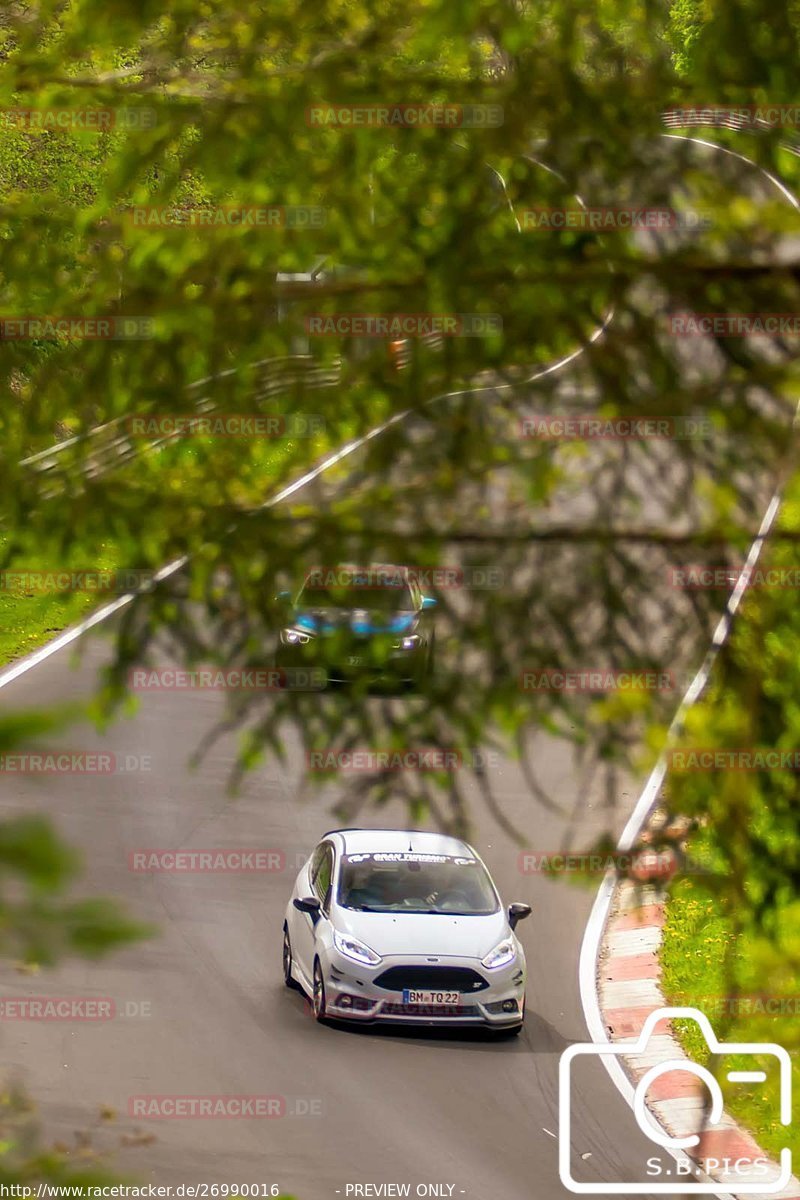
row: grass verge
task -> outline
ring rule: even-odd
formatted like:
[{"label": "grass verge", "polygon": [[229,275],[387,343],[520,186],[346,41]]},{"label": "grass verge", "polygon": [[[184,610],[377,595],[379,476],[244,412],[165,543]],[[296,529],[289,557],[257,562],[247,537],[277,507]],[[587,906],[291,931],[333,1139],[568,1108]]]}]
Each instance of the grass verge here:
[{"label": "grass verge", "polygon": [[[724,1042],[782,1042],[782,1030],[800,1024],[800,979],[786,966],[778,973],[762,939],[735,932],[732,919],[726,916],[712,890],[700,879],[686,876],[675,885],[669,900],[661,954],[662,988],[669,1004],[694,1006],[707,1015],[718,1038]],[[779,1086],[774,1060],[765,1056],[759,1063],[768,1073],[768,1083],[755,1092],[724,1084],[726,1108],[737,1121],[750,1130],[760,1147],[776,1158],[783,1146],[791,1147],[795,1162],[800,1154],[800,1130],[797,1126],[785,1128],[778,1121]],[[709,1065],[710,1053],[696,1024],[690,1021],[675,1022],[677,1036],[687,1054],[701,1065]],[[800,1059],[792,1055],[792,1087],[795,1095],[800,1084]],[[740,1070],[753,1069],[753,1061],[742,1056],[732,1060]],[[789,927],[788,916],[784,936],[797,939],[797,929]]]},{"label": "grass verge", "polygon": [[[85,590],[58,589],[34,578],[26,577],[53,570],[53,564],[44,564],[26,559],[25,563],[13,562],[4,570],[0,584],[0,665],[7,664],[38,648],[68,626],[81,620],[102,600],[97,591]],[[119,565],[116,547],[110,544],[100,547],[92,568],[99,572],[113,572]]]}]

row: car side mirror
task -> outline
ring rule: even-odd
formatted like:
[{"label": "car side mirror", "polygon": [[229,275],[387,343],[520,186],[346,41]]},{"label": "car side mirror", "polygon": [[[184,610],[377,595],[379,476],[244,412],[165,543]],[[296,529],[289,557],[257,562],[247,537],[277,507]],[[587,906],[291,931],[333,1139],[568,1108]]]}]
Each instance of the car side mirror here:
[{"label": "car side mirror", "polygon": [[422,599],[421,608],[423,611],[435,608],[438,602],[436,598],[432,597],[423,597]]},{"label": "car side mirror", "polygon": [[316,920],[320,917],[321,903],[317,897],[294,898],[293,904],[296,909],[311,916],[312,920]]},{"label": "car side mirror", "polygon": [[528,917],[531,913],[531,906],[524,903],[512,903],[508,909],[508,918],[511,929],[514,930],[518,922]]}]

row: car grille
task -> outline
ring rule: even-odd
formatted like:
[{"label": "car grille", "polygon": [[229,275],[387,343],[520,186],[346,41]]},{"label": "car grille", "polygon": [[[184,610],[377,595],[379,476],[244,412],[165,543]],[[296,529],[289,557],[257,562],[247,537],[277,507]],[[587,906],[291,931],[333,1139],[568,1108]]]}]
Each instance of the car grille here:
[{"label": "car grille", "polygon": [[456,991],[463,993],[473,993],[489,987],[489,982],[471,968],[438,966],[397,966],[388,969],[374,979],[374,983],[379,987],[394,991],[402,991],[407,988],[417,990]]},{"label": "car grille", "polygon": [[470,1017],[481,1016],[476,1005],[462,1005],[436,1006],[420,1004],[407,1004],[387,1002],[382,1005],[379,1015],[388,1016],[421,1017],[437,1019],[445,1019],[457,1017]]}]

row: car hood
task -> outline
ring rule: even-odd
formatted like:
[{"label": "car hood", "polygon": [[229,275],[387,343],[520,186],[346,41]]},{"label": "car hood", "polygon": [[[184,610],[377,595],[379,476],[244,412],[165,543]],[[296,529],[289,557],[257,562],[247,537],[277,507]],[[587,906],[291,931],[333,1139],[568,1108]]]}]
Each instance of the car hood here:
[{"label": "car hood", "polygon": [[337,928],[358,938],[383,957],[392,956],[450,956],[483,958],[510,933],[505,910],[485,916],[464,916],[404,913],[370,913],[344,909],[337,906],[335,923]]},{"label": "car hood", "polygon": [[360,609],[316,608],[309,609],[301,608],[295,610],[293,623],[297,628],[315,633],[331,633],[342,630],[358,635],[383,633],[406,634],[412,630],[418,621],[418,614],[414,612],[402,611],[390,613]]}]

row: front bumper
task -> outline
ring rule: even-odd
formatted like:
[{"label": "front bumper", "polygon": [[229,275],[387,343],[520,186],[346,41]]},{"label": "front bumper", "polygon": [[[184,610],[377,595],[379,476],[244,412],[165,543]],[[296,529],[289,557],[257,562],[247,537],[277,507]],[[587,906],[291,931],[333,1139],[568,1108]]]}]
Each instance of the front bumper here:
[{"label": "front bumper", "polygon": [[326,990],[326,1011],[329,1018],[356,1022],[440,1027],[475,1027],[509,1029],[522,1024],[526,974],[524,961],[520,955],[507,966],[496,970],[485,969],[477,959],[461,957],[442,957],[440,966],[446,970],[461,969],[481,978],[487,986],[465,989],[435,985],[418,990],[459,990],[459,1002],[453,1005],[429,1006],[406,1003],[402,986],[381,987],[376,980],[390,972],[401,978],[406,971],[412,979],[415,971],[428,966],[424,958],[405,956],[386,957],[376,968],[361,966],[333,950],[322,965]]},{"label": "front bumper", "polygon": [[324,671],[329,682],[347,683],[365,679],[376,682],[414,682],[424,673],[429,648],[426,642],[411,650],[392,649],[384,658],[372,653],[368,643],[360,645],[356,644],[335,655],[326,652],[324,637],[305,644],[288,645],[282,642],[278,648],[277,663],[278,667],[314,667]]}]

